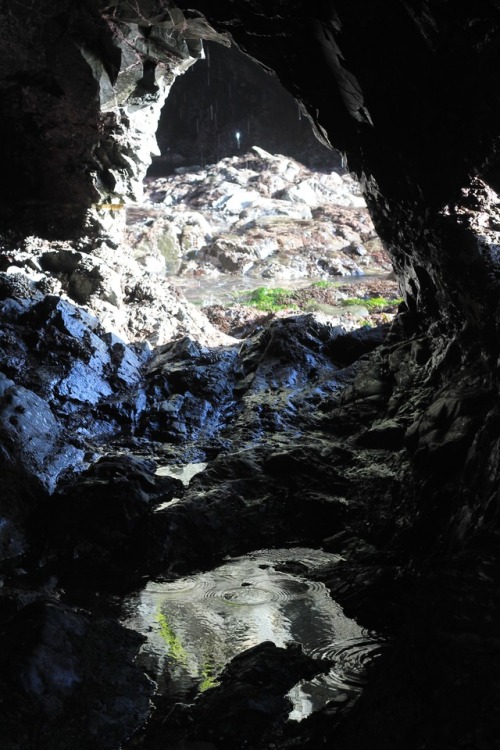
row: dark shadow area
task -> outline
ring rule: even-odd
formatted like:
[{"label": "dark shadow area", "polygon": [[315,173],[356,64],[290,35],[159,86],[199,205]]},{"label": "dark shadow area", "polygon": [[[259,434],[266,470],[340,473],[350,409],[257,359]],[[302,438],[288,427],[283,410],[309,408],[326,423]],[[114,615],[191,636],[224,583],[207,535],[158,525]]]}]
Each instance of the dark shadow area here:
[{"label": "dark shadow area", "polygon": [[161,157],[154,157],[147,175],[152,176],[171,173],[176,167],[212,164],[230,155],[242,155],[255,145],[273,153],[280,153],[294,158],[310,168],[329,171],[341,167],[341,158],[338,152],[327,147],[314,135],[310,119],[305,115],[295,100],[283,87],[277,77],[264,70],[260,65],[238,50],[237,46],[226,47],[213,42],[205,42],[205,59],[199,61],[175,81],[162,111],[157,134]]}]

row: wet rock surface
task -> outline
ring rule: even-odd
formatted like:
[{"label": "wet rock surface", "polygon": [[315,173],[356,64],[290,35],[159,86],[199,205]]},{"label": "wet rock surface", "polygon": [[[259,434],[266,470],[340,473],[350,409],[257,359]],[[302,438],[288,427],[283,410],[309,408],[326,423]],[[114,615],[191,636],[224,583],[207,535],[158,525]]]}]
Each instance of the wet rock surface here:
[{"label": "wet rock surface", "polygon": [[292,704],[286,694],[300,679],[307,679],[329,670],[329,661],[307,657],[298,646],[290,646],[284,649],[276,647],[274,643],[266,641],[236,656],[220,675],[220,684],[199,696],[192,706],[179,704],[165,716],[160,706],[158,719],[151,726],[145,737],[134,739],[127,747],[157,748],[167,735],[174,749],[184,747],[196,749],[247,747],[251,748],[268,747],[286,724]]},{"label": "wet rock surface", "polygon": [[[98,294],[84,308],[66,294],[43,293],[20,251],[11,247],[4,250],[10,266],[3,272],[2,411],[4,486],[3,524],[4,630],[14,653],[21,648],[24,616],[30,624],[32,602],[48,601],[65,633],[81,617],[86,628],[115,628],[120,605],[108,593],[134,589],[152,576],[174,577],[218,565],[224,557],[267,547],[306,543],[340,555],[342,559],[312,576],[323,582],[349,615],[393,638],[395,659],[418,672],[408,648],[418,649],[426,615],[415,621],[414,606],[432,613],[432,666],[438,696],[447,682],[446,662],[453,657],[460,665],[463,686],[454,690],[452,703],[462,705],[462,728],[472,737],[477,701],[465,706],[466,687],[496,649],[486,632],[495,618],[495,538],[491,504],[477,518],[475,532],[468,531],[472,511],[459,501],[454,478],[441,472],[461,455],[466,467],[462,478],[471,493],[480,493],[474,472],[484,444],[495,433],[495,391],[478,356],[473,363],[452,344],[423,334],[407,339],[404,308],[394,322],[375,328],[357,328],[315,311],[270,319],[241,341],[225,337],[205,323],[187,335],[178,327],[174,339],[156,346],[118,338],[97,318]],[[167,690],[150,703],[151,683],[123,688],[132,708],[125,724],[113,711],[106,747],[113,747],[130,735],[133,747],[157,747],[168,734],[174,745],[226,747],[243,742],[316,748],[318,741],[365,742],[355,716],[368,717],[375,747],[407,741],[415,712],[424,710],[413,685],[400,683],[400,672],[388,654],[380,664],[355,707],[328,706],[297,725],[283,723],[287,689],[275,693],[266,657],[264,686],[257,686],[260,719],[241,725],[226,716],[226,706],[234,704],[235,716],[246,713],[255,688],[240,678],[221,687],[221,699],[203,697],[192,707],[173,709]],[[61,736],[61,745],[77,730],[81,748],[92,747],[95,729],[109,711],[100,707],[96,721],[85,718],[92,710],[94,654],[77,650],[70,660],[84,703]],[[54,734],[53,702],[62,717],[77,694],[47,682],[47,698],[37,703],[38,747]],[[162,472],[192,462],[208,464],[186,485]],[[481,607],[485,641],[467,636],[471,607]],[[447,628],[448,606],[457,636],[443,652],[438,645]],[[392,684],[399,684],[401,712],[393,732]],[[61,283],[59,266],[50,259],[43,285]],[[444,712],[432,732],[450,732],[451,715]],[[445,607],[437,607],[446,580],[454,581]],[[176,294],[176,301],[194,321],[202,317]],[[104,675],[97,677],[106,695],[115,695]],[[130,670],[130,649],[115,655]],[[23,720],[19,713],[10,712],[8,728]],[[13,679],[21,680],[22,667],[12,662]],[[427,494],[425,509],[416,492],[420,486]],[[472,550],[462,560],[456,545]],[[442,377],[452,362],[455,378]],[[46,244],[46,254],[59,251],[59,246]],[[487,538],[488,558],[481,551]]]},{"label": "wet rock surface", "polygon": [[[134,540],[133,570],[105,582],[111,592],[126,589],[138,577],[210,566],[222,555],[264,540],[292,544],[306,536],[345,558],[323,578],[334,596],[350,613],[391,633],[394,644],[355,705],[342,713],[327,707],[304,723],[277,731],[269,742],[279,747],[402,750],[489,750],[499,744],[498,625],[498,492],[500,473],[498,394],[498,54],[499,17],[494,2],[461,7],[449,0],[368,4],[360,0],[332,4],[251,0],[165,4],[151,0],[102,5],[55,0],[50,4],[2,4],[1,82],[7,137],[2,140],[5,190],[0,215],[6,239],[0,263],[2,316],[2,616],[2,743],[7,747],[71,747],[120,746],[142,724],[151,722],[150,685],[131,662],[139,644],[137,636],[117,627],[119,603],[101,594],[102,579],[89,575],[88,554],[107,566]],[[288,322],[252,333],[239,369],[239,343],[221,338],[156,277],[157,258],[142,263],[153,275],[144,277],[117,249],[124,222],[123,202],[134,198],[149,157],[160,101],[175,75],[200,54],[200,37],[226,39],[229,32],[248,54],[276,72],[359,175],[376,230],[390,252],[405,300],[394,326],[376,350],[345,329],[332,335],[332,320],[303,319],[301,337]],[[119,527],[109,553],[99,523],[76,528],[69,513],[51,539],[34,523],[53,502],[72,501],[61,479],[74,483],[81,517],[92,504],[88,486],[114,485],[112,473],[100,478],[91,467],[102,454],[134,456],[123,476],[134,486],[131,507],[110,491],[111,520]],[[276,210],[285,202],[286,233],[291,214],[311,229],[319,183],[285,185],[271,180],[266,196],[227,171],[232,193],[203,187],[228,220],[254,222],[256,201]],[[169,486],[163,509],[152,467],[133,462],[155,456],[163,464],[208,459],[209,465],[176,501]],[[208,256],[214,268],[252,262],[276,274],[268,259],[242,250],[224,225]],[[193,327],[202,336],[197,346],[175,345],[195,358],[171,375],[168,349],[148,376],[149,349],[191,335]],[[274,226],[263,225],[249,247],[265,252],[280,241]],[[69,557],[84,572],[58,601]],[[197,218],[184,235],[194,250],[207,226]],[[219,736],[192,736],[191,746],[217,747]],[[225,371],[233,392],[230,408],[223,408],[230,389],[214,387]],[[171,441],[152,443],[148,424]],[[302,273],[303,265],[279,263],[290,274]],[[324,243],[326,235],[316,224],[314,242]],[[62,245],[31,238],[60,237]],[[186,177],[186,195],[196,198]],[[181,391],[184,377],[193,391]]]},{"label": "wet rock surface", "polygon": [[[231,339],[216,330],[178,294],[166,325],[170,327],[180,306],[189,320],[202,322],[185,336],[182,322],[168,343],[157,345],[122,338],[108,328],[110,318],[100,311],[102,286],[97,286],[83,306],[73,299],[68,277],[80,265],[82,253],[69,246],[29,239],[30,252],[12,245],[4,248],[2,367],[2,423],[4,453],[3,566],[6,615],[5,630],[14,651],[22,648],[23,619],[31,623],[31,607],[46,607],[63,629],[94,628],[94,619],[114,612],[107,592],[127,590],[153,575],[174,576],[219,563],[223,557],[263,546],[306,540],[321,544],[327,527],[330,534],[339,533],[357,510],[346,497],[349,481],[341,466],[357,465],[356,451],[343,443],[330,443],[324,405],[335,402],[360,367],[355,362],[384,342],[390,328],[352,330],[317,312],[275,319],[243,340]],[[92,707],[94,653],[74,645],[70,638],[70,659],[82,706],[60,736],[54,733],[52,703],[56,703],[58,721],[76,698],[71,686],[64,690],[45,680],[47,699],[39,702],[36,723],[41,749],[49,736],[61,745],[77,730],[81,748],[91,747],[101,720],[111,725],[103,747],[117,745],[119,738],[131,733],[153,713],[156,721],[169,695],[160,695],[155,713],[147,701],[151,683],[118,689],[133,706],[125,723],[103,708],[94,722],[86,718]],[[293,673],[284,684],[261,695],[253,744],[282,724]],[[162,471],[195,460],[209,463],[187,486]],[[260,689],[244,682],[234,689],[241,697],[240,712]],[[229,747],[234,740],[232,719],[223,738],[210,734],[202,740]],[[127,319],[137,320],[134,301],[111,304]],[[48,627],[47,665],[58,628]],[[113,656],[129,668],[131,650]],[[113,699],[105,677],[97,676],[103,691]],[[12,662],[13,679],[21,679],[22,667]],[[203,729],[202,709],[195,708],[195,721]],[[136,643],[126,630],[117,630],[118,637]],[[112,665],[105,662],[102,668],[111,677]],[[13,729],[21,714],[9,718]],[[119,627],[109,618],[104,628]],[[178,738],[185,730],[176,726]]]},{"label": "wet rock surface", "polygon": [[91,617],[88,613],[63,605],[55,598],[10,590],[3,590],[0,605],[2,636],[0,659],[2,666],[1,691],[2,744],[6,748],[14,750],[28,747],[47,748],[89,748],[93,742],[103,748],[117,748],[149,713],[154,684],[132,663],[141,643],[141,637],[108,619]]},{"label": "wet rock surface", "polygon": [[[69,326],[69,334],[82,337],[85,326],[91,329],[99,324],[107,335],[116,337],[109,345],[117,344],[117,357],[120,343],[140,342],[139,348],[164,343],[183,334],[194,333],[199,340],[209,343],[222,343],[226,341],[193,306],[188,305],[167,280],[163,271],[146,268],[138,263],[131,248],[123,242],[118,248],[104,242],[99,242],[97,249],[88,237],[78,242],[51,242],[33,236],[17,242],[8,236],[2,239],[1,260],[4,269],[1,273],[0,294],[8,317],[28,311],[36,300],[42,303],[25,319],[31,326],[41,328],[44,324],[43,315],[61,319],[59,327]],[[49,310],[51,303],[43,298],[51,298],[56,310]],[[77,330],[79,319],[83,319],[79,335]],[[72,315],[71,306],[79,308]]]}]

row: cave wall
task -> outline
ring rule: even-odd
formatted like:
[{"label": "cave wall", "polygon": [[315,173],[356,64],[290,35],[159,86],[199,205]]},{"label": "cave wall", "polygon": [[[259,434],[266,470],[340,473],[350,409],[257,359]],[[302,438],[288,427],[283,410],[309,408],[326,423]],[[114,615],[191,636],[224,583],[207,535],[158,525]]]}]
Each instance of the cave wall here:
[{"label": "cave wall", "polygon": [[[377,229],[390,251],[407,300],[394,328],[394,340],[370,359],[365,372],[345,396],[339,411],[334,403],[329,428],[340,439],[362,427],[364,440],[391,433],[401,437],[399,493],[385,531],[384,561],[392,556],[413,576],[412,603],[403,615],[403,633],[389,677],[359,703],[358,713],[341,728],[336,747],[413,748],[490,748],[498,738],[490,724],[498,717],[498,581],[500,457],[498,391],[498,345],[499,177],[500,96],[496,82],[499,59],[500,4],[495,0],[478,0],[471,8],[449,0],[324,0],[195,0],[174,5],[156,0],[118,1],[103,9],[93,0],[76,4],[63,0],[47,4],[3,3],[0,81],[9,136],[1,141],[6,193],[1,208],[2,229],[69,237],[109,228],[116,216],[103,206],[135,199],[162,99],[175,76],[200,55],[200,37],[225,40],[230,33],[240,48],[276,73],[286,88],[300,101],[332,144],[347,154],[349,166],[360,178]],[[376,555],[369,564],[382,566]],[[366,487],[369,502],[374,488]],[[433,688],[426,691],[431,673]]]},{"label": "cave wall", "polygon": [[[161,109],[173,81],[203,54],[200,35],[212,35],[201,23],[186,32],[182,12],[161,2],[140,3],[118,2],[104,8],[95,0],[75,4],[64,1],[37,4],[30,8],[21,3],[5,3],[0,11],[3,42],[0,54],[0,86],[4,103],[4,138],[0,147],[5,183],[8,187],[0,212],[0,221],[4,229],[19,229],[21,233],[63,238],[108,232],[119,236],[123,224],[119,209],[123,204],[140,198],[142,182],[153,153],[158,153],[155,135]],[[228,42],[213,32],[213,38]]]},{"label": "cave wall", "polygon": [[99,102],[98,87],[91,70],[78,49],[78,39],[86,36],[91,44],[109,45],[97,18],[71,8],[72,3],[60,3],[52,8],[40,4],[29,9],[21,4],[3,3],[1,11],[2,38],[1,53],[1,84],[3,107],[3,133],[1,157],[6,200],[2,201],[4,228],[9,228],[17,215],[33,217],[32,227],[37,226],[42,203],[52,204],[45,222],[55,225],[62,214],[79,223],[82,212],[94,197],[89,176],[92,150],[98,143]]}]

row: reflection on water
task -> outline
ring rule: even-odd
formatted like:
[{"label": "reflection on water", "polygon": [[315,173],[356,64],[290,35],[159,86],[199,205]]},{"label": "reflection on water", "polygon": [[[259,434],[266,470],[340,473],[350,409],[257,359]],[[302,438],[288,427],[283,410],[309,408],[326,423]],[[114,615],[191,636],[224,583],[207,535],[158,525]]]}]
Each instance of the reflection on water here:
[{"label": "reflection on water", "polygon": [[193,689],[204,690],[216,684],[217,676],[228,661],[243,650],[269,639],[279,646],[299,641],[306,652],[314,657],[327,657],[335,663],[330,672],[311,681],[300,683],[289,694],[294,706],[290,719],[301,719],[330,700],[341,703],[360,693],[366,668],[381,651],[383,644],[368,634],[353,620],[346,617],[339,605],[331,599],[324,585],[279,569],[286,562],[304,562],[317,569],[338,559],[335,555],[316,550],[296,548],[289,550],[265,550],[229,560],[215,570],[170,582],[150,582],[143,591],[127,599],[125,625],[143,633],[148,638],[139,655],[143,667],[155,675],[160,691],[169,691],[177,701],[184,699]]},{"label": "reflection on water", "polygon": [[361,692],[366,681],[366,675],[368,670],[382,653],[386,645],[375,637],[363,634],[364,636],[341,639],[318,646],[309,652],[311,656],[329,659],[334,665],[330,672],[325,675],[319,675],[309,681],[302,681],[291,690],[288,694],[294,705],[294,709],[291,713],[289,718],[300,721],[313,711],[329,702],[340,705],[358,696]]}]

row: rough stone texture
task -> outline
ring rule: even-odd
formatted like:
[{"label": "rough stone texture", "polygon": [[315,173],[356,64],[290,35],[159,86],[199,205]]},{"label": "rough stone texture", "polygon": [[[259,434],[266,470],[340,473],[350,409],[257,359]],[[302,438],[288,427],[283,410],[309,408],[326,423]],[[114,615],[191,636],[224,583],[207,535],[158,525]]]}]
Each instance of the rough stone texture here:
[{"label": "rough stone texture", "polygon": [[[61,334],[84,340],[86,327],[91,333],[93,355],[91,365],[98,373],[106,363],[102,343],[97,342],[93,330],[99,328],[101,336],[106,334],[105,345],[114,347],[114,359],[118,359],[122,344],[136,343],[135,358],[130,349],[124,349],[122,371],[137,369],[153,345],[161,345],[183,335],[192,334],[201,342],[209,344],[230,343],[231,339],[217,331],[198,310],[184,299],[165,277],[163,268],[149,267],[137,259],[133,249],[125,243],[114,249],[104,241],[95,248],[86,241],[53,243],[31,235],[20,242],[0,241],[0,296],[4,319],[15,322],[22,312],[27,314],[20,319],[29,326],[40,329],[49,324]],[[105,386],[96,386],[98,392]],[[40,303],[33,308],[33,301]]]},{"label": "rough stone texture", "polygon": [[[2,161],[5,165],[4,177],[10,188],[9,202],[2,206],[2,214],[9,224],[49,235],[66,237],[85,228],[92,233],[105,231],[114,236],[121,229],[120,210],[125,200],[135,199],[142,193],[141,184],[153,154],[157,151],[155,133],[161,109],[175,76],[186,70],[202,53],[200,38],[204,28],[201,20],[194,23],[187,34],[184,13],[159,0],[143,3],[132,3],[124,0],[105,7],[95,0],[76,5],[68,0],[53,4],[34,5],[29,10],[19,2],[1,8],[3,43],[0,63],[2,92],[6,103],[6,130],[9,136],[3,143]],[[226,41],[213,32],[213,38]]]},{"label": "rough stone texture", "polygon": [[127,237],[141,263],[150,268],[163,266],[168,274],[197,279],[223,274],[242,275],[257,279],[284,280],[388,272],[391,268],[390,262],[377,237],[357,181],[341,171],[312,172],[294,159],[254,146],[241,156],[232,156],[208,167],[182,168],[169,177],[148,180],[143,205],[127,210]]},{"label": "rough stone texture", "polygon": [[[499,736],[498,634],[500,458],[498,400],[498,152],[500,112],[497,81],[500,21],[498,1],[478,2],[472,7],[447,0],[421,2],[342,0],[332,3],[272,0],[201,0],[185,3],[187,23],[161,0],[118,1],[103,12],[94,0],[80,4],[57,0],[50,4],[2,4],[1,86],[9,135],[2,147],[8,193],[1,210],[5,228],[67,237],[98,230],[87,222],[91,205],[100,204],[108,233],[119,227],[121,198],[132,192],[143,167],[131,165],[131,144],[143,127],[134,107],[156,108],[163,84],[156,82],[156,69],[167,65],[166,78],[190,61],[189,39],[215,34],[199,17],[198,10],[219,33],[231,32],[240,46],[276,72],[359,174],[375,226],[391,253],[407,303],[384,346],[350,368],[348,360],[356,346],[330,347],[318,334],[305,346],[292,346],[273,329],[248,342],[246,354],[257,361],[240,384],[246,405],[238,431],[250,439],[221,457],[189,489],[184,502],[159,512],[142,565],[200,565],[225,552],[226,524],[236,518],[234,545],[262,540],[263,491],[274,522],[286,515],[288,533],[307,522],[304,530],[346,559],[326,580],[334,596],[365,623],[385,624],[395,635],[394,657],[384,663],[353,712],[334,716],[327,711],[274,743],[282,747],[404,750],[491,750]],[[82,399],[71,376],[76,365],[89,373],[104,399],[103,358],[111,355],[96,342],[82,352],[78,336],[59,329],[47,314],[47,298],[23,302],[34,287],[28,278],[2,282],[2,301],[7,327],[6,395],[14,399],[3,404],[9,501],[7,520],[13,527],[45,494],[33,479],[37,457],[27,454],[26,495],[11,489],[22,468],[9,456],[9,445],[16,447],[24,421],[13,412],[21,395],[31,409],[44,397],[42,371],[24,380],[23,363],[39,343],[35,320],[58,330],[56,351],[70,352],[54,375],[63,385],[65,408]],[[102,293],[108,304],[120,303],[121,288],[103,266],[96,242],[96,260],[83,264],[70,289],[85,298]],[[313,387],[320,342],[321,364],[326,381],[338,363],[355,379],[342,395],[325,388],[300,390],[306,372]],[[28,732],[26,747],[38,726],[24,707],[21,714],[9,713],[10,727]],[[54,424],[46,406],[40,406],[41,421],[25,428],[35,442]],[[24,552],[21,521],[4,545],[6,555]],[[173,378],[160,365],[152,378],[170,402]],[[127,102],[101,111],[109,80]],[[44,708],[45,723],[61,690],[48,673],[51,690]],[[95,436],[107,423],[86,396]],[[157,291],[146,282],[133,291],[137,299],[150,301]],[[89,724],[84,721],[72,733],[89,746]],[[66,275],[75,273],[72,253],[59,258]],[[48,392],[55,380],[49,355]],[[73,621],[72,613],[64,613],[62,631]],[[255,447],[255,440],[269,433],[273,439]],[[290,365],[290,354],[297,354],[300,367]],[[20,567],[5,574],[24,577]],[[87,682],[96,685],[87,665]],[[115,747],[125,738],[113,734]],[[300,430],[303,414],[308,436]],[[194,419],[204,423],[197,406]],[[200,546],[208,538],[214,548]]]}]

